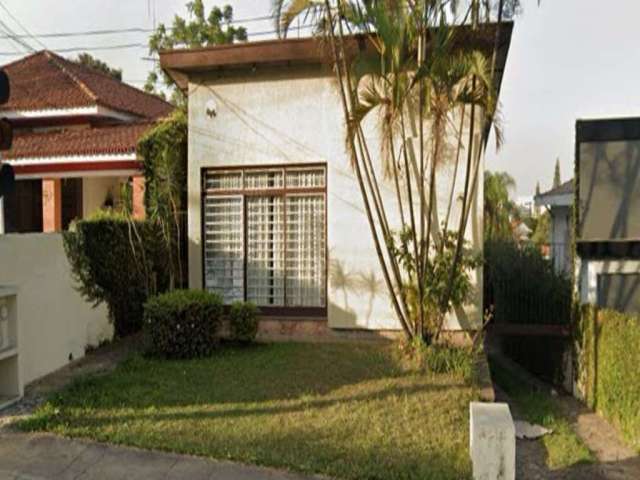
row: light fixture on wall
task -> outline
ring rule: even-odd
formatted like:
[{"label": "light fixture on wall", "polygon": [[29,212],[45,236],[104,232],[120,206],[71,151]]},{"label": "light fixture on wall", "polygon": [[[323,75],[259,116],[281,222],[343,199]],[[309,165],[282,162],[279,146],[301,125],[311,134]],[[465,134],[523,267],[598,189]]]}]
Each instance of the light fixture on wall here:
[{"label": "light fixture on wall", "polygon": [[217,108],[218,108],[217,104],[214,99],[211,99],[206,102],[205,108],[205,112],[206,114],[209,118],[213,118],[217,116]]}]

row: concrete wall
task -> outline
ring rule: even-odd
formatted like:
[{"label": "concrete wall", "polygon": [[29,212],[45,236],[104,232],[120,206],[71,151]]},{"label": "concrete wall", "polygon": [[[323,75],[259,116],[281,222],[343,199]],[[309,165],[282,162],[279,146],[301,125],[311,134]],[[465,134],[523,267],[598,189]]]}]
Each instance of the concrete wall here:
[{"label": "concrete wall", "polygon": [[[333,78],[318,68],[282,68],[257,72],[242,71],[225,78],[211,75],[192,79],[189,88],[189,170],[188,174],[189,248],[190,287],[202,288],[201,217],[201,169],[210,166],[261,165],[314,162],[326,162],[328,166],[327,205],[329,262],[339,262],[352,279],[374,272],[386,291],[365,213],[360,191],[346,151],[342,108]],[[344,290],[333,283],[329,276],[328,325],[335,328],[399,329],[387,294],[373,294],[354,288]],[[472,328],[481,320],[481,270],[474,275],[478,288],[475,303],[447,320],[449,329]],[[482,233],[483,165],[481,165],[474,206],[466,235],[476,248],[482,248]],[[442,220],[451,185],[453,166],[450,161],[439,173],[437,196],[442,209],[439,213]],[[370,147],[375,157],[379,158],[379,148],[374,140],[379,132],[374,118],[364,131],[372,141]],[[388,205],[395,205],[395,191],[390,183],[385,185],[382,193]],[[459,172],[454,199],[461,194],[464,173]],[[395,230],[400,228],[396,208],[389,209]],[[451,221],[456,223],[459,212],[454,210]],[[207,115],[206,110],[214,108],[216,116]],[[464,157],[460,169],[464,172]]]},{"label": "concrete wall", "polygon": [[102,340],[112,338],[112,326],[108,323],[106,307],[102,306],[95,309],[81,298],[78,292],[73,288],[69,265],[64,251],[60,234],[9,234],[0,236],[0,285],[8,285],[17,287],[18,330],[21,379],[27,383],[63,366],[71,359],[77,359],[83,356],[87,345],[95,345]]}]

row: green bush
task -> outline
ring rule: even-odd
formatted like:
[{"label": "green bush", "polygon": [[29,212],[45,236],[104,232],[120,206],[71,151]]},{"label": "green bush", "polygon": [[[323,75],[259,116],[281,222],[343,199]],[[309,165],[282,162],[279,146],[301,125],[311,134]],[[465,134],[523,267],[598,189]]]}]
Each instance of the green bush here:
[{"label": "green bush", "polygon": [[569,324],[571,320],[572,303],[573,301],[571,279],[565,275],[556,273],[551,262],[543,257],[539,249],[534,246],[521,247],[511,241],[485,241],[484,296],[485,310],[493,307],[494,322],[499,323],[540,324]]},{"label": "green bush", "polygon": [[[522,324],[529,325],[544,324],[567,325],[571,322],[573,301],[571,279],[565,275],[556,273],[551,262],[543,257],[539,249],[534,246],[520,246],[512,241],[486,241],[485,245],[484,292],[484,310],[493,313],[493,321],[497,324]],[[562,360],[565,352],[570,345],[567,339],[560,337],[512,335],[504,338],[503,349],[505,354],[534,374],[560,385],[563,380]]]},{"label": "green bush", "polygon": [[636,449],[640,449],[640,376],[637,372],[640,364],[640,316],[627,315],[611,310],[598,310],[594,307],[584,306],[578,321],[576,338],[578,354],[577,368],[578,382],[587,404],[617,425],[625,437]]},{"label": "green bush", "polygon": [[111,212],[100,212],[89,218],[76,222],[69,231],[63,234],[63,243],[77,289],[85,298],[96,306],[104,302],[107,306],[110,319],[114,326],[116,337],[122,337],[138,331],[142,328],[143,305],[149,295],[167,290],[168,284],[168,277],[164,268],[166,255],[160,232],[152,223],[141,221],[130,221],[122,214]]},{"label": "green bush", "polygon": [[474,355],[471,348],[463,348],[445,344],[434,344],[428,345],[422,341],[418,340],[405,345],[404,350],[415,361],[417,361],[417,367],[429,372],[439,374],[452,374],[461,376],[468,380],[472,377]]},{"label": "green bush", "polygon": [[258,318],[258,308],[254,303],[238,301],[232,304],[229,315],[230,336],[232,340],[242,343],[250,343],[254,341],[258,332],[258,327],[259,323]]},{"label": "green bush", "polygon": [[219,339],[218,334],[223,308],[221,299],[218,295],[199,290],[177,290],[150,298],[144,306],[144,328],[146,341],[149,348],[149,353],[168,358],[192,358],[206,356],[212,353]]}]

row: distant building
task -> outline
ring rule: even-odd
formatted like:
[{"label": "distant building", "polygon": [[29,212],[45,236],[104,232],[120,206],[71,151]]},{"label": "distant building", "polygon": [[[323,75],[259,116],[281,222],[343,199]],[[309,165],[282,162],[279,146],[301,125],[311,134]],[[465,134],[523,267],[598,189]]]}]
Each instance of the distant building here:
[{"label": "distant building", "polygon": [[544,207],[548,207],[551,218],[551,226],[549,244],[549,254],[553,262],[556,272],[570,273],[572,264],[571,254],[572,208],[574,196],[573,191],[573,180],[569,180],[558,187],[536,196],[535,201],[537,208]]},{"label": "distant building", "polygon": [[[575,269],[578,292],[582,303],[588,303],[629,313],[640,313],[640,118],[621,119],[579,120],[576,125],[576,169],[579,181],[569,181],[536,197],[536,204],[548,207],[552,216],[551,253],[556,270],[570,273],[572,266],[572,242],[575,228]],[[575,224],[573,220],[574,210],[576,215]]]}]

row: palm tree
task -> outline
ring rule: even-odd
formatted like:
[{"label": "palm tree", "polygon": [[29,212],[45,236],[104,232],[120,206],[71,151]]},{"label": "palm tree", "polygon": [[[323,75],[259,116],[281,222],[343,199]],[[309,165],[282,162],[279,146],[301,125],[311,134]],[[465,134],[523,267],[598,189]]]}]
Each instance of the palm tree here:
[{"label": "palm tree", "polygon": [[487,240],[506,239],[512,239],[511,225],[510,221],[516,210],[516,206],[510,198],[510,191],[515,188],[515,180],[507,172],[492,172],[488,171],[485,173],[484,186],[485,195],[484,208],[484,226],[485,236]]},{"label": "palm tree", "polygon": [[[438,322],[430,337],[437,337],[452,293],[447,288],[436,302],[426,300],[425,280],[432,251],[443,255],[444,243],[440,241],[436,188],[438,171],[446,161],[446,151],[455,151],[456,175],[462,151],[466,152],[459,230],[452,254],[448,285],[457,285],[456,278],[466,275],[462,268],[464,236],[477,180],[482,151],[477,138],[483,143],[496,110],[493,74],[495,67],[495,51],[491,63],[485,55],[475,51],[461,51],[455,44],[456,31],[450,20],[458,3],[445,0],[358,1],[354,0],[274,0],[274,12],[278,20],[278,30],[284,35],[294,19],[300,15],[310,15],[330,49],[346,123],[346,138],[383,275],[397,316],[408,337],[424,336],[425,316],[434,314],[425,310],[425,305],[439,305]],[[373,113],[379,117],[381,150],[377,156],[371,150],[363,129],[363,122]],[[473,0],[461,21],[471,19],[474,26],[481,20],[480,10],[487,7],[488,2]],[[386,180],[393,184],[398,206],[384,204],[380,190],[381,182]],[[399,235],[391,227],[388,211],[396,207],[405,234]],[[362,33],[367,46],[352,54],[350,33]],[[447,231],[452,203],[457,200],[451,192],[443,227]],[[453,136],[457,140],[453,149],[447,149],[447,140]]]}]

